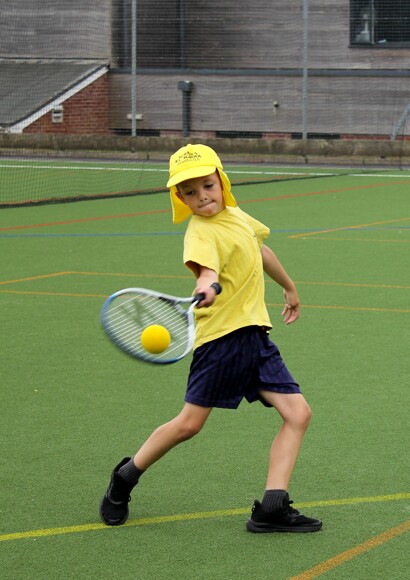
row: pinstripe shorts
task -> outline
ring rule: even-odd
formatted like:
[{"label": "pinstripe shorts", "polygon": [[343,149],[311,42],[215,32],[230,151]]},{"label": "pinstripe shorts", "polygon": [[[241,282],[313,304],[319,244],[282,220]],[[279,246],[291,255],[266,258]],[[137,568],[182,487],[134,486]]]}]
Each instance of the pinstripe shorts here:
[{"label": "pinstripe shorts", "polygon": [[261,390],[287,394],[300,393],[301,391],[282,359],[278,348],[270,339],[266,331],[256,325],[239,329],[213,341],[206,343],[194,350],[185,398],[185,402],[204,407],[212,407],[236,409],[244,397],[249,403],[260,401],[266,406],[271,406],[260,397]]}]

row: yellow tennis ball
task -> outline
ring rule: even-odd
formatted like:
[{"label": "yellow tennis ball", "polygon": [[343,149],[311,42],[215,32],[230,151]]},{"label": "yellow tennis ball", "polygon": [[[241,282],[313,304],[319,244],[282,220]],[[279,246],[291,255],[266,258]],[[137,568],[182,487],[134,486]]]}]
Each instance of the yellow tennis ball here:
[{"label": "yellow tennis ball", "polygon": [[150,325],[144,329],[141,335],[141,343],[144,349],[153,354],[157,354],[161,353],[166,350],[169,346],[171,342],[171,337],[169,332],[164,326],[158,325]]}]

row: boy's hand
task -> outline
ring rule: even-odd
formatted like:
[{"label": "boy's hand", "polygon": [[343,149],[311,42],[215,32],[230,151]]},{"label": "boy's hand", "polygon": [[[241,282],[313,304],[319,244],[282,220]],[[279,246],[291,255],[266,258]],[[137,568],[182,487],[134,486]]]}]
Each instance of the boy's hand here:
[{"label": "boy's hand", "polygon": [[[218,277],[217,273],[213,270],[202,266],[198,266],[200,275],[197,280],[197,286],[195,290],[194,294],[198,294],[201,293],[205,294],[205,298],[201,302],[197,304],[197,308],[207,307],[211,306],[214,302],[217,295],[217,290],[211,286],[213,284],[219,287],[218,281]],[[220,286],[219,291],[220,293]]]},{"label": "boy's hand", "polygon": [[289,291],[284,290],[283,292],[285,301],[285,306],[281,314],[284,318],[284,323],[288,325],[294,322],[299,318],[300,312],[300,305],[298,295],[296,289]]},{"label": "boy's hand", "polygon": [[199,294],[200,293],[205,294],[205,298],[200,302],[197,304],[197,308],[207,307],[211,306],[214,302],[217,295],[215,289],[209,286],[206,287],[206,288],[198,286],[195,290],[195,294]]}]

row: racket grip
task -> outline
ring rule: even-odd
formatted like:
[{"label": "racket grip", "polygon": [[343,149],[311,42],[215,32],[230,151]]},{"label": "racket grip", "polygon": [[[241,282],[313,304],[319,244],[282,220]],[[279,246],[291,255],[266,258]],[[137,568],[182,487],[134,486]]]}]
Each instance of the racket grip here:
[{"label": "racket grip", "polygon": [[203,293],[199,293],[194,295],[193,300],[194,303],[198,303],[205,299],[206,295]]}]

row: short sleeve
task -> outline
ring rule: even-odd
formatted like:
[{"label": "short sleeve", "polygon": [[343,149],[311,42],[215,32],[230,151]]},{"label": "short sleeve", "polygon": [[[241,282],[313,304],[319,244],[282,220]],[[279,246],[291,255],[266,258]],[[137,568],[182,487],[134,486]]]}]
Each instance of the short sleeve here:
[{"label": "short sleeve", "polygon": [[255,219],[243,211],[243,216],[255,234],[257,238],[259,246],[262,247],[263,243],[268,237],[270,233],[270,229],[262,223]]},{"label": "short sleeve", "polygon": [[217,246],[213,241],[212,236],[205,239],[197,235],[192,236],[187,236],[185,239],[183,260],[186,266],[190,268],[198,278],[199,273],[193,264],[196,264],[213,270],[219,274],[220,270],[220,259]]}]

